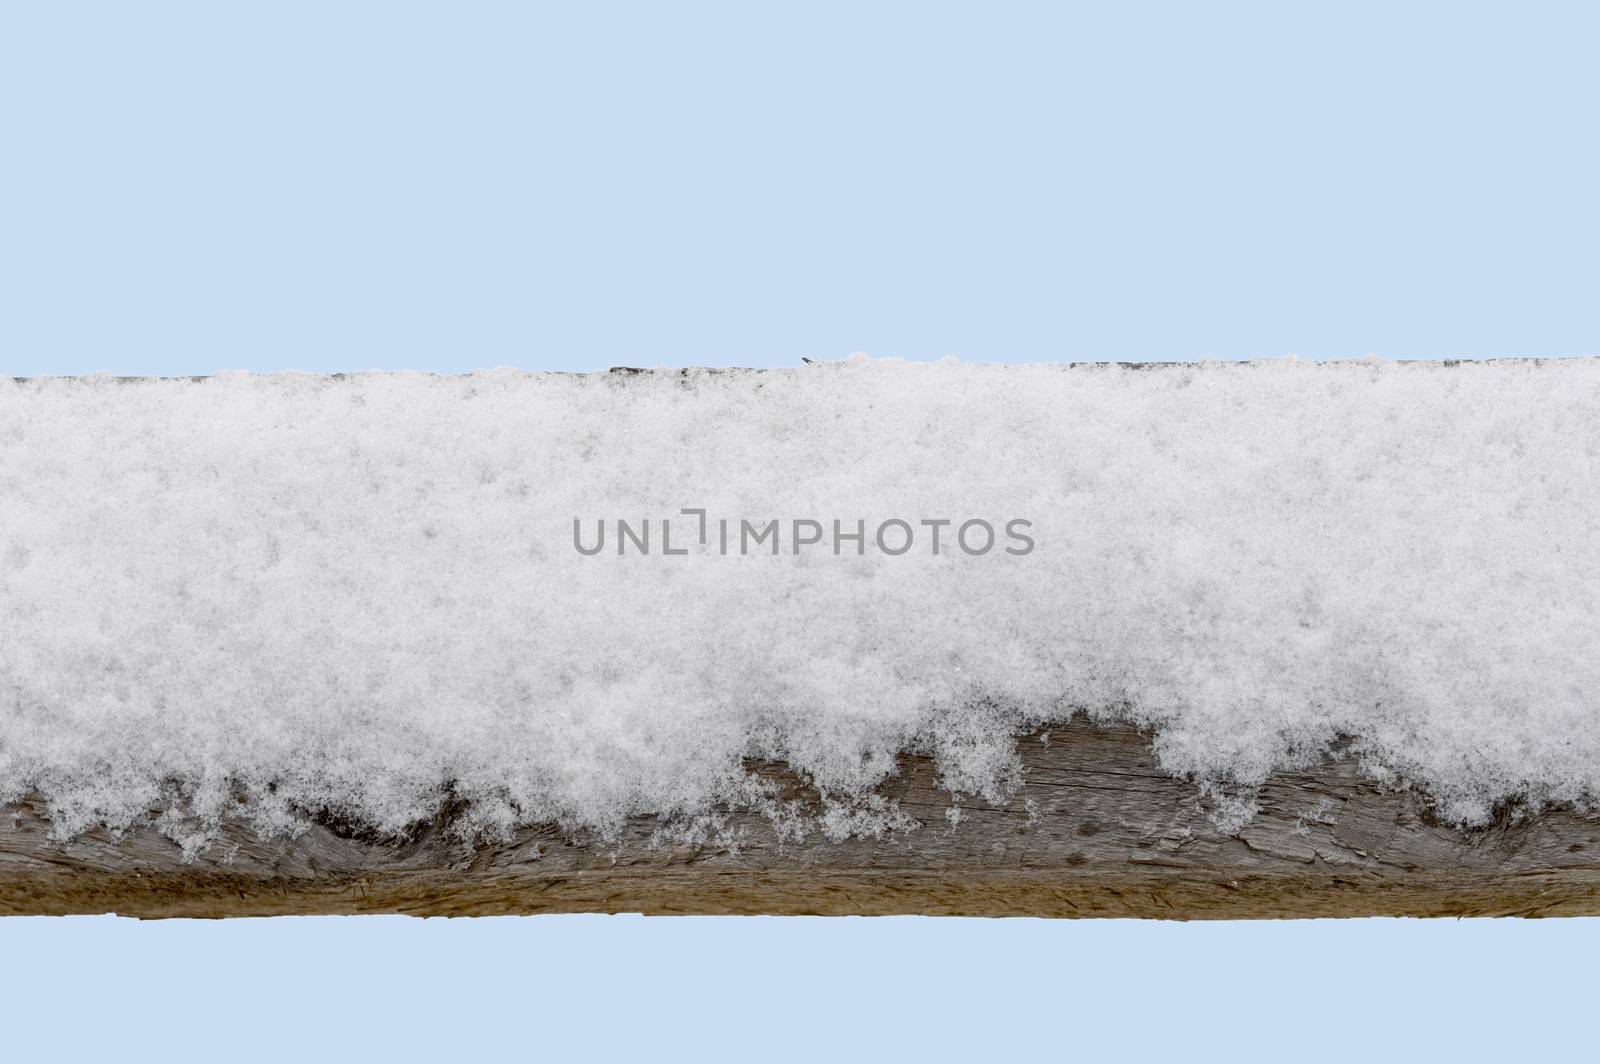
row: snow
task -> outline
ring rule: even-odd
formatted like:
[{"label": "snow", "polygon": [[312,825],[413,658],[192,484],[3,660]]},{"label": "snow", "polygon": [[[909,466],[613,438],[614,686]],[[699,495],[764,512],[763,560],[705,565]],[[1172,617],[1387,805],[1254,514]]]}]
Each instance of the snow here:
[{"label": "snow", "polygon": [[[1451,822],[1481,823],[1500,802],[1592,801],[1600,782],[1600,360],[1027,366],[917,365],[856,359],[794,370],[572,375],[224,375],[203,380],[0,379],[0,802],[35,792],[49,803],[59,834],[130,825],[161,809],[172,834],[197,847],[227,814],[286,831],[322,809],[391,833],[432,815],[448,791],[469,800],[474,831],[552,820],[605,833],[639,812],[693,825],[720,803],[772,805],[741,759],[787,760],[829,795],[822,827],[834,835],[904,828],[906,818],[872,793],[905,749],[932,751],[952,792],[1004,797],[1022,781],[1013,738],[1080,713],[1151,727],[1163,767],[1198,781],[1231,827],[1249,818],[1254,787],[1344,738],[1370,774],[1426,787]],[[617,552],[617,520],[649,528],[651,553]],[[994,547],[969,554],[954,535],[969,520],[992,525]],[[741,554],[741,521],[778,535]],[[587,546],[606,520],[605,550],[575,550],[574,519]]]}]

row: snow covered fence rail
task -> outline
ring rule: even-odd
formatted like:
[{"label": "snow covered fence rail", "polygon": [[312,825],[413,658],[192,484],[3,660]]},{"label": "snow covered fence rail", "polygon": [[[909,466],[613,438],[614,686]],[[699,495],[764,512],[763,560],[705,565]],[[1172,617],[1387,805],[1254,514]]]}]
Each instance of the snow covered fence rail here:
[{"label": "snow covered fence rail", "polygon": [[[1423,794],[1377,786],[1346,759],[1276,776],[1262,789],[1258,814],[1237,836],[1220,832],[1193,787],[1158,768],[1147,738],[1128,726],[1097,726],[1081,721],[1019,743],[1028,782],[1007,801],[965,800],[957,823],[929,758],[907,758],[884,792],[924,825],[913,831],[832,841],[817,831],[802,840],[780,840],[770,820],[749,812],[731,814],[723,841],[663,842],[652,817],[635,818],[609,841],[547,825],[519,830],[512,839],[466,846],[450,830],[451,807],[402,839],[382,840],[323,815],[296,837],[263,838],[242,821],[225,823],[218,846],[191,861],[154,826],[115,836],[98,829],[63,843],[51,840],[42,804],[23,802],[0,822],[0,914],[114,912],[151,917],[397,912],[424,915],[586,912],[797,914],[932,914],[1206,918],[1487,915],[1600,915],[1600,817],[1557,810],[1520,818],[1506,814],[1475,830],[1439,823]],[[792,796],[803,796],[803,784],[777,765],[759,769]]]},{"label": "snow covered fence rail", "polygon": [[304,376],[0,381],[0,797],[0,910],[164,913],[333,910],[947,911],[1225,915],[1594,910],[1593,809],[1600,778],[1600,360],[1536,362],[976,367],[856,363],[772,372]]}]

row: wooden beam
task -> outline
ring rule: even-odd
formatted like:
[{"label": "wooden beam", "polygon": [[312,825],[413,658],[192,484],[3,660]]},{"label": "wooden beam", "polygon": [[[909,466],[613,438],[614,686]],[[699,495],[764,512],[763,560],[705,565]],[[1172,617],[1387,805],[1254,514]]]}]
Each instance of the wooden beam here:
[{"label": "wooden beam", "polygon": [[[653,845],[654,820],[640,817],[610,842],[548,826],[524,831],[512,843],[465,844],[451,832],[448,811],[404,840],[378,840],[341,825],[321,822],[294,838],[261,838],[241,824],[226,824],[222,838],[192,863],[152,827],[53,843],[41,803],[26,799],[0,814],[0,914],[119,913],[144,917],[206,917],[326,913],[407,913],[421,915],[584,912],[799,914],[931,914],[1194,918],[1600,914],[1600,815],[1558,809],[1520,818],[1507,813],[1488,828],[1465,832],[1437,823],[1419,793],[1381,788],[1340,760],[1274,778],[1261,794],[1259,815],[1234,838],[1215,829],[1194,786],[1157,770],[1147,738],[1133,729],[1078,723],[1020,740],[1027,783],[1004,807],[963,799],[958,824],[946,817],[951,805],[928,759],[907,757],[883,791],[922,826],[877,838],[830,842],[815,831],[800,843],[781,841],[765,818],[745,812],[729,815],[738,844]],[[762,767],[790,796],[807,797],[806,787],[779,765]]]}]

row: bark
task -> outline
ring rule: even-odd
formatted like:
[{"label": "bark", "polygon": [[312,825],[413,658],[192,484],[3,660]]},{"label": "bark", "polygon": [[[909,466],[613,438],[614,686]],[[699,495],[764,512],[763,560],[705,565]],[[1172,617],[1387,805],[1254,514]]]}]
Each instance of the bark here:
[{"label": "bark", "polygon": [[[955,825],[946,817],[952,802],[927,758],[906,757],[883,791],[922,826],[873,838],[832,842],[817,832],[787,843],[756,813],[731,813],[730,838],[696,845],[654,843],[655,821],[639,817],[615,840],[565,833],[553,825],[527,829],[510,842],[463,842],[450,809],[403,840],[383,840],[330,821],[294,837],[260,838],[243,824],[226,824],[220,840],[191,862],[153,827],[52,842],[42,802],[27,799],[0,813],[0,914],[120,913],[145,917],[207,917],[326,913],[401,913],[435,915],[572,912],[1003,915],[1192,918],[1600,914],[1600,815],[1558,809],[1520,817],[1508,812],[1487,828],[1466,832],[1435,821],[1423,794],[1374,784],[1344,760],[1276,777],[1263,789],[1258,815],[1235,837],[1217,830],[1195,786],[1157,770],[1147,738],[1134,729],[1077,723],[1019,741],[1027,782],[1004,806],[963,798]],[[792,797],[815,799],[782,765],[759,767]]]}]

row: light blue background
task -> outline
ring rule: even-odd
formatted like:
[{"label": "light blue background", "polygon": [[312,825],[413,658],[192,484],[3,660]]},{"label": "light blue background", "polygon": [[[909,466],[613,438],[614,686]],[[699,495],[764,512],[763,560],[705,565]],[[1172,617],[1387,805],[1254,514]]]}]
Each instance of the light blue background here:
[{"label": "light blue background", "polygon": [[0,920],[0,1009],[7,1060],[177,1059],[365,1062],[396,1059],[493,1060],[785,1061],[962,1062],[1260,1061],[1574,1061],[1592,1060],[1596,921],[1323,921],[1204,924],[907,919],[577,917],[424,921],[399,917],[141,923],[106,919]]},{"label": "light blue background", "polygon": [[978,360],[1231,358],[1269,355],[1422,357],[1600,353],[1596,5],[1444,4],[570,3],[26,3],[5,1],[0,26],[0,111],[3,117],[0,352],[10,373],[388,368],[463,369],[496,364],[573,369],[614,364],[793,364],[851,354]]},{"label": "light blue background", "polygon": [[[0,1],[0,373],[197,374],[231,368],[595,369],[614,364],[789,365],[852,353],[979,360],[1600,354],[1596,6],[1527,4],[944,4],[20,3]],[[319,920],[146,925],[105,919],[0,921],[0,1002],[7,1052],[152,1043],[182,1055],[328,1056],[342,1046],[455,1056],[487,1043],[522,1056],[553,1048],[669,1058],[954,1055],[1199,1054],[1216,1045],[1244,1058],[1589,1053],[1591,1038],[1571,1027],[1589,1003],[1600,923],[1374,922],[1194,926],[974,921]]]}]

